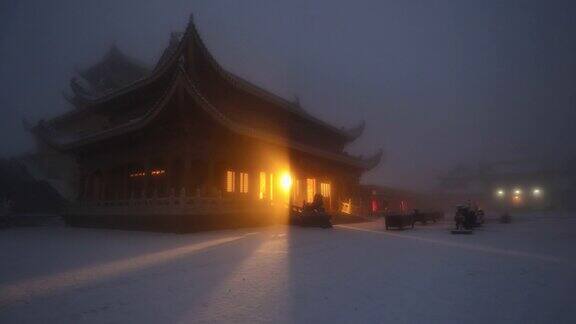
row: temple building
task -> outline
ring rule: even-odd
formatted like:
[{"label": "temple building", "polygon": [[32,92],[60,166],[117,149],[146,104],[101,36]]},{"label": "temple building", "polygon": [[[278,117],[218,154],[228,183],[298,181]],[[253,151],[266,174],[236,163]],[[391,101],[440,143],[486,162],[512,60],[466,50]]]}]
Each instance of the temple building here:
[{"label": "temple building", "polygon": [[368,158],[352,156],[344,151],[345,147],[361,135],[365,124],[349,129],[334,127],[308,113],[297,103],[292,103],[264,90],[225,70],[213,57],[204,44],[191,18],[185,32],[172,34],[170,42],[154,67],[147,67],[113,47],[100,62],[85,70],[80,70],[71,81],[71,94],[65,97],[76,108],[49,120],[43,120],[29,127],[37,142],[39,155],[58,156],[72,175],[67,181],[73,187],[73,201],[66,212],[66,221],[71,225],[124,227],[184,231],[216,227],[230,227],[274,222],[287,210],[288,204],[301,205],[312,200],[315,194],[320,193],[328,210],[339,213],[348,204],[363,172],[375,167],[380,161],[381,151]]}]

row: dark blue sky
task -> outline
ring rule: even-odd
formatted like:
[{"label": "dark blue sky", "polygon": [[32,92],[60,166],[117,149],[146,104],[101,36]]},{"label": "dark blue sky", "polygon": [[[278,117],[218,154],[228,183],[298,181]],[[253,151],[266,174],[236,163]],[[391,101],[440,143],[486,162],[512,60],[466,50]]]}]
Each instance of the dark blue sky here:
[{"label": "dark blue sky", "polygon": [[387,151],[387,158],[382,165],[365,176],[365,182],[420,188],[432,188],[438,174],[459,164],[522,157],[553,157],[576,153],[576,28],[576,5],[575,1],[495,0],[473,1],[464,0],[326,1],[247,1],[127,1],[102,0],[98,1],[21,1],[3,0],[0,4],[0,105],[4,116],[0,121],[1,155],[14,155],[32,148],[31,138],[21,127],[20,118],[26,117],[33,121],[60,113],[69,108],[61,98],[60,91],[66,89],[75,66],[84,67],[100,58],[113,42],[125,52],[152,64],[167,43],[170,31],[183,30],[189,14],[193,12],[199,29],[209,48],[226,68],[289,99],[297,95],[304,107],[312,113],[338,126],[351,126],[363,119],[367,121],[366,133],[348,150],[354,153],[370,153],[381,146]]}]

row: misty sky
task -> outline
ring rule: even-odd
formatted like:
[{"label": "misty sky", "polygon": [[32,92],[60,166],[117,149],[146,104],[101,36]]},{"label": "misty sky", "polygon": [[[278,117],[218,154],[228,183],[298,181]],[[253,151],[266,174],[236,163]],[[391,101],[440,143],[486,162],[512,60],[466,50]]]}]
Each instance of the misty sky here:
[{"label": "misty sky", "polygon": [[32,121],[53,116],[70,108],[61,97],[75,68],[83,68],[99,59],[113,43],[128,54],[152,65],[168,42],[170,32],[184,30],[189,13],[194,13],[196,23],[209,49],[227,69],[290,100],[297,96],[309,112],[337,126],[353,126],[363,119],[368,123],[365,135],[349,148],[349,152],[370,154],[381,146],[386,150],[386,161],[364,177],[364,182],[419,188],[431,188],[439,174],[459,164],[522,157],[552,157],[576,152],[576,1],[498,0],[470,1],[466,0],[324,1],[299,0],[285,1],[260,0],[196,1],[137,0],[117,1],[108,0],[90,1],[71,0],[31,1],[0,0],[0,134],[0,155],[7,156],[21,153],[32,148],[31,137],[22,129],[21,120],[24,116]]}]

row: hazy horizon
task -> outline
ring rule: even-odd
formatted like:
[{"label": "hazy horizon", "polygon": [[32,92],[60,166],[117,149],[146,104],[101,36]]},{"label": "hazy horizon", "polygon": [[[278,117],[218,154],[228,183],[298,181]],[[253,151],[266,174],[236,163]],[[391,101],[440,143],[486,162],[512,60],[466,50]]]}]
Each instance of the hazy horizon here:
[{"label": "hazy horizon", "polygon": [[166,45],[171,31],[183,31],[192,12],[200,32],[211,53],[230,71],[289,100],[297,97],[308,112],[336,126],[351,127],[365,119],[367,131],[347,150],[354,154],[371,154],[382,146],[386,156],[381,165],[364,176],[363,182],[426,190],[435,186],[437,177],[457,165],[518,158],[561,158],[576,153],[576,144],[568,138],[576,138],[576,20],[573,15],[576,4],[571,1],[435,1],[295,1],[125,1],[119,2],[106,0],[97,2],[63,0],[59,1],[6,1],[0,5],[0,106],[4,117],[0,121],[2,141],[0,156],[19,154],[32,148],[32,140],[20,124],[23,117],[35,121],[57,115],[71,108],[61,95],[74,71],[98,61],[113,43],[127,54],[152,65]]}]

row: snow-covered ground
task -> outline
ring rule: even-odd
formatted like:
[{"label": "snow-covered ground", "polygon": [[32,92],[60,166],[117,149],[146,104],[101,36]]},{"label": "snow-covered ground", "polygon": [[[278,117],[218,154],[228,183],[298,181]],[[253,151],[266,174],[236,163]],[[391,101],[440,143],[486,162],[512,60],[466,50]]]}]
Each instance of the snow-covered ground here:
[{"label": "snow-covered ground", "polygon": [[18,228],[0,231],[0,323],[46,323],[213,322],[337,322],[352,323],[375,322],[478,323],[576,323],[576,215],[533,214],[515,216],[513,224],[490,223],[472,235],[449,235],[444,224],[421,226],[409,231],[384,231],[380,222],[339,226],[332,230],[287,227],[283,226],[199,233],[186,235],[56,227]]}]

